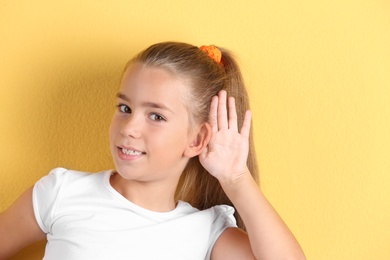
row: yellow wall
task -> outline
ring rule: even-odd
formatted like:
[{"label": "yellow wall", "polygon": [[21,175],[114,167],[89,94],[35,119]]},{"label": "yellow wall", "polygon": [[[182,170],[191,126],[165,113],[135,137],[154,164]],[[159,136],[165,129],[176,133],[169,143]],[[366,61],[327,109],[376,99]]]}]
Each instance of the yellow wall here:
[{"label": "yellow wall", "polygon": [[[256,144],[261,171],[262,187],[270,200],[296,235],[309,259],[390,259],[390,32],[390,4],[387,0],[259,1],[181,1],[169,0],[153,1],[117,0],[81,1],[21,0],[17,1],[1,0],[0,5],[0,137],[0,210],[4,210],[17,198],[19,194],[51,169],[57,166],[93,171],[112,167],[107,142],[107,129],[114,106],[114,96],[121,71],[126,61],[139,50],[155,42],[169,40],[186,41],[197,45],[214,43],[232,49],[239,58],[252,98]],[[40,244],[27,249],[14,259],[40,259],[44,248]]]}]

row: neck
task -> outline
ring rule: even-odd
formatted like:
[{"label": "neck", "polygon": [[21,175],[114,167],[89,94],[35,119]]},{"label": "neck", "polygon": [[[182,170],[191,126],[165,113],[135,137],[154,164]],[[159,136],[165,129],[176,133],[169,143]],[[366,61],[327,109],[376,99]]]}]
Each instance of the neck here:
[{"label": "neck", "polygon": [[113,188],[124,197],[133,203],[139,206],[148,210],[159,212],[167,212],[173,210],[176,206],[176,202],[174,196],[178,181],[178,179],[175,183],[157,182],[144,182],[131,180],[127,180],[123,178],[117,172],[111,176],[110,183]]}]

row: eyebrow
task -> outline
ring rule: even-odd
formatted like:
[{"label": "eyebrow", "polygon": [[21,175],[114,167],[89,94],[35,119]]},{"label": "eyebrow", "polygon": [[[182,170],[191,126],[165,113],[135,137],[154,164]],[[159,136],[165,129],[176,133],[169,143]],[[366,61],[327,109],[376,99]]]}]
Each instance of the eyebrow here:
[{"label": "eyebrow", "polygon": [[[170,109],[170,108],[163,104],[151,102],[146,102],[142,103],[142,106],[161,109],[167,110],[173,113],[174,113],[174,111]],[[119,92],[115,95],[119,98],[124,100],[128,102],[130,102],[130,99],[124,94],[120,92]]]}]

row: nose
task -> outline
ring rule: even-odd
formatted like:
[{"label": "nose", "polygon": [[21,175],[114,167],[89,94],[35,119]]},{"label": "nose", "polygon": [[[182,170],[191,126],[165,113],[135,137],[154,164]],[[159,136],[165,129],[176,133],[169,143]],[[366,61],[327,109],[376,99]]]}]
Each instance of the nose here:
[{"label": "nose", "polygon": [[121,129],[121,134],[128,137],[137,138],[141,136],[141,130],[140,132],[141,125],[141,121],[139,117],[133,114],[130,114],[127,119],[123,121],[123,123]]}]

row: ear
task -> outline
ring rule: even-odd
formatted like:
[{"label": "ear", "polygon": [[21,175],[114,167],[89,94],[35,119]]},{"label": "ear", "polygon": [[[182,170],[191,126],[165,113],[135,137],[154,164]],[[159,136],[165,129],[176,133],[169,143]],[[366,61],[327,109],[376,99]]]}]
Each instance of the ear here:
[{"label": "ear", "polygon": [[192,137],[184,152],[184,156],[190,158],[191,158],[200,154],[205,147],[209,144],[211,137],[211,128],[210,123],[206,122],[201,125],[198,128],[192,135]]}]

